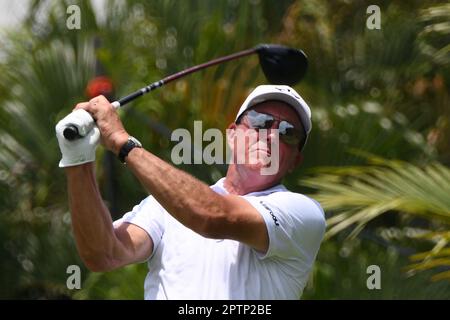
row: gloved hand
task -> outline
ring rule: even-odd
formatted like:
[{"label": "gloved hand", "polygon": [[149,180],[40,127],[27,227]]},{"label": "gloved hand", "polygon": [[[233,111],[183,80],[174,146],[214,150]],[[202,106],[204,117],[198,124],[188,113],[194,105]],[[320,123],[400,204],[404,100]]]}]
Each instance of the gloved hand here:
[{"label": "gloved hand", "polygon": [[[55,128],[60,149],[63,157],[59,163],[59,167],[65,167],[74,166],[95,161],[95,151],[100,139],[100,132],[97,126],[96,126],[92,117],[88,112],[82,109],[77,109],[58,122]],[[84,137],[70,141],[64,137],[63,132],[67,125],[73,125],[77,127],[79,134]]]}]

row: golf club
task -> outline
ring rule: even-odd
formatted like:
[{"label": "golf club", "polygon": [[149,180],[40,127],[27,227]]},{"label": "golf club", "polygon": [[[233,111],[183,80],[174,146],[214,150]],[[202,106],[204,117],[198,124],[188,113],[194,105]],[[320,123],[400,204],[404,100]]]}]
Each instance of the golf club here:
[{"label": "golf club", "polygon": [[[208,62],[192,67],[169,76],[142,88],[118,100],[111,103],[114,108],[118,108],[151,91],[175,80],[200,70],[219,64],[253,54],[257,53],[259,57],[259,61],[263,72],[268,81],[273,84],[277,84],[292,85],[300,81],[306,73],[308,63],[307,57],[303,51],[296,49],[280,45],[268,44],[261,44],[253,48],[212,60]],[[73,140],[81,137],[78,132],[78,128],[73,125],[69,125],[64,129],[63,134],[67,140]]]}]

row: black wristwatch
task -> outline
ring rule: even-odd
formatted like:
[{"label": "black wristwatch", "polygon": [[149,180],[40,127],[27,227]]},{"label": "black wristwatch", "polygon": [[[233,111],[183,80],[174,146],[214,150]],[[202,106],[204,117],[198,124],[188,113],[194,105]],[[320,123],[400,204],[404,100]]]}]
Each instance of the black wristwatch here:
[{"label": "black wristwatch", "polygon": [[130,135],[127,141],[121,148],[118,155],[119,160],[123,163],[126,163],[125,159],[128,155],[130,151],[134,148],[141,148],[142,146],[142,144],[135,138],[131,136]]}]

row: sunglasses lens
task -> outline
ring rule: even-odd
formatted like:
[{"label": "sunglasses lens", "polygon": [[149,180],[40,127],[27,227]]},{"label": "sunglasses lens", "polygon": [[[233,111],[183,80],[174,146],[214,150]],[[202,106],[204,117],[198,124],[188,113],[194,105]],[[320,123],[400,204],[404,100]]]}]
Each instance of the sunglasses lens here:
[{"label": "sunglasses lens", "polygon": [[247,117],[252,127],[258,129],[268,129],[272,127],[274,120],[272,116],[254,111],[255,110],[252,110],[247,113]]},{"label": "sunglasses lens", "polygon": [[[273,116],[255,111],[256,110],[250,110],[246,115],[246,116],[251,127],[255,129],[271,129],[275,120]],[[278,126],[280,138],[282,141],[289,145],[298,145],[300,142],[300,134],[299,130],[295,128],[292,124],[286,121],[281,121]]]},{"label": "sunglasses lens", "polygon": [[300,143],[300,138],[298,130],[296,130],[294,126],[288,122],[286,121],[281,121],[279,127],[280,139],[286,143],[290,145],[296,145]]}]

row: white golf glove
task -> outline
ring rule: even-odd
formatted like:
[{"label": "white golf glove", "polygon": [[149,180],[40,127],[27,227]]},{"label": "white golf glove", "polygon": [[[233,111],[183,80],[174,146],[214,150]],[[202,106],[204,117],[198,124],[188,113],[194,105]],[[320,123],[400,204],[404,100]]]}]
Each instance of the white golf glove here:
[{"label": "white golf glove", "polygon": [[[82,109],[77,109],[58,122],[55,128],[56,130],[56,134],[62,155],[62,159],[59,163],[59,167],[65,167],[74,166],[94,161],[96,148],[99,142],[100,136],[100,132],[97,126],[96,126],[92,117],[88,112]],[[73,125],[78,128],[78,132],[83,137],[70,141],[64,137],[63,132],[68,125]]]}]

